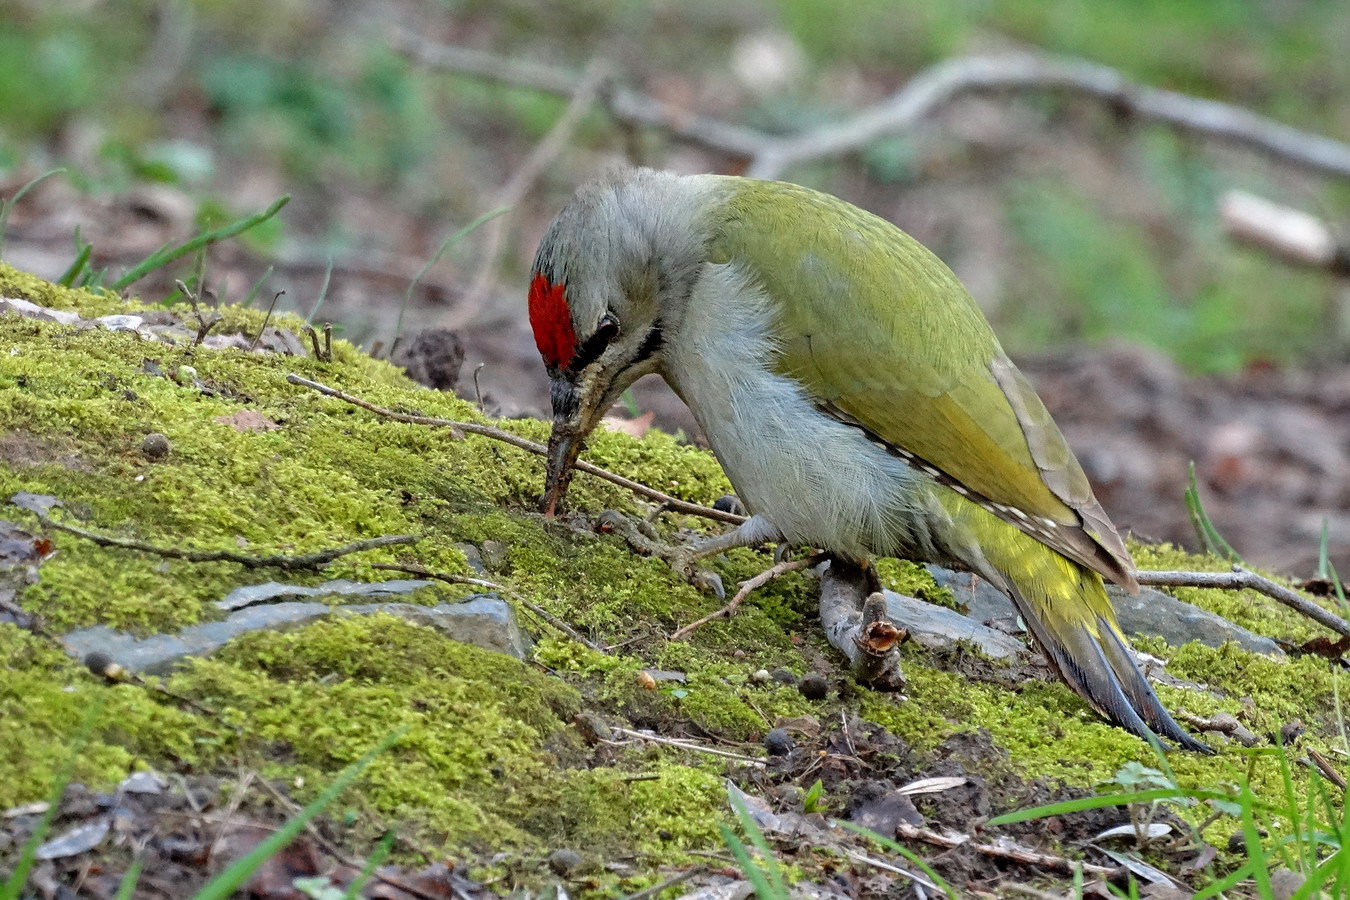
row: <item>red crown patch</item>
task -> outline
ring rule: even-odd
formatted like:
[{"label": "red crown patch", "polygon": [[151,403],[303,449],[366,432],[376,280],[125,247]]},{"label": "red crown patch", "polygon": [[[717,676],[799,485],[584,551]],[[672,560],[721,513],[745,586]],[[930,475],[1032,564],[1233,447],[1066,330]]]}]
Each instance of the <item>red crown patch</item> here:
[{"label": "red crown patch", "polygon": [[551,369],[562,369],[573,358],[576,348],[576,335],[572,324],[570,311],[565,295],[564,284],[553,285],[542,273],[537,273],[531,282],[528,298],[528,312],[537,347],[546,365]]}]

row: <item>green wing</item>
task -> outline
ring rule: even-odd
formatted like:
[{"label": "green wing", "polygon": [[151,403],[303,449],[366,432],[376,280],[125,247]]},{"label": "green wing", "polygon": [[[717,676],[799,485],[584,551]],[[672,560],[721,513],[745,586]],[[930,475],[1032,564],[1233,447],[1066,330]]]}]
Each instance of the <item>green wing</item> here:
[{"label": "green wing", "polygon": [[1069,557],[1131,587],[1130,555],[1094,497],[1081,467],[1031,385],[1005,356],[981,311],[951,271],[935,255],[890,223],[830,196],[793,185],[735,179],[712,240],[713,260],[736,260],[747,266],[771,296],[782,298],[780,371],[802,382],[825,412],[858,426],[891,447],[914,456],[940,472],[939,481],[961,487],[1003,518]]}]

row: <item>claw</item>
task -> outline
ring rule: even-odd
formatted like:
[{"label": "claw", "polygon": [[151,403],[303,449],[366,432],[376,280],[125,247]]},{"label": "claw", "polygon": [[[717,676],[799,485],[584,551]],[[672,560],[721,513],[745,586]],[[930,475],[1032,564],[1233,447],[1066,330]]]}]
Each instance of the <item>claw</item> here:
[{"label": "claw", "polygon": [[661,555],[676,574],[704,593],[715,594],[720,600],[724,600],[726,595],[721,577],[715,573],[697,565],[698,556],[692,548],[686,546],[668,549]]}]

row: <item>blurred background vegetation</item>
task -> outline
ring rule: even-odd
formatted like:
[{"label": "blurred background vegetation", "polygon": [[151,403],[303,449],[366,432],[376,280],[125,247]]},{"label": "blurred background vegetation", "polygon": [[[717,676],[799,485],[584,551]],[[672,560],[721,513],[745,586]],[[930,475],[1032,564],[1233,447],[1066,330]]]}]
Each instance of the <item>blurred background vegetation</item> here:
[{"label": "blurred background vegetation", "polygon": [[[793,131],[878,101],[924,67],[955,55],[1018,49],[1079,56],[1116,67],[1136,81],[1242,105],[1315,133],[1350,136],[1350,11],[1342,0],[942,0],[936,3],[895,0],[368,0],[0,0],[0,174],[7,193],[48,167],[64,166],[63,185],[44,186],[12,219],[11,258],[51,277],[74,255],[68,232],[79,223],[103,264],[134,263],[98,204],[148,185],[172,188],[177,201],[139,210],[143,219],[167,218],[165,240],[264,207],[283,192],[296,197],[277,222],[244,238],[247,257],[223,259],[217,293],[237,295],[271,263],[279,265],[269,289],[289,289],[283,305],[312,306],[324,259],[336,259],[332,315],[359,341],[387,340],[402,291],[391,279],[343,279],[342,263],[358,269],[381,252],[404,265],[430,258],[443,235],[490,208],[495,193],[562,112],[567,98],[418,67],[390,47],[393,30],[580,71],[594,58],[609,60],[622,82],[682,108],[772,131]],[[843,160],[797,167],[787,177],[841,194],[900,223],[943,256],[971,286],[1014,355],[1073,341],[1135,340],[1163,349],[1193,372],[1225,372],[1255,363],[1296,364],[1337,354],[1344,336],[1333,322],[1338,286],[1325,274],[1293,269],[1231,243],[1220,231],[1215,208],[1221,191],[1241,186],[1337,221],[1350,199],[1350,187],[1051,94],[961,101],[924,127]],[[622,155],[626,137],[602,113],[592,112],[571,144],[509,218],[509,246],[481,310],[452,311],[481,250],[472,239],[455,248],[417,297],[412,321],[504,326],[520,318],[525,266],[540,229],[576,183]],[[740,162],[642,134],[644,162],[675,168],[735,171]],[[36,224],[44,192],[68,211]]]}]

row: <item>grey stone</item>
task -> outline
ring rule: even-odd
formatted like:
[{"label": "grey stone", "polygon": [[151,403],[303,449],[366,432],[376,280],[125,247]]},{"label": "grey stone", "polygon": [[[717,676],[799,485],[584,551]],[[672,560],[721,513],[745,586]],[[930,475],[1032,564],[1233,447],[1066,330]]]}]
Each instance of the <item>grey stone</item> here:
[{"label": "grey stone", "polygon": [[489,574],[479,549],[476,545],[468,542],[459,542],[452,545],[463,553],[469,566],[477,575],[485,575]]},{"label": "grey stone", "polygon": [[318,597],[339,595],[346,596],[371,596],[407,594],[438,583],[430,580],[396,579],[379,582],[357,582],[346,579],[337,579],[315,586],[305,586],[274,582],[242,586],[231,591],[223,600],[217,601],[216,606],[225,610],[234,610],[249,606],[268,602],[281,597]]},{"label": "grey stone", "polygon": [[955,598],[965,609],[968,617],[984,625],[996,626],[1001,630],[1015,633],[1024,630],[1017,626],[1018,614],[1010,599],[1003,592],[992,586],[989,582],[970,573],[954,571],[934,564],[924,566],[938,585],[951,591]]},{"label": "grey stone", "polygon": [[[1172,646],[1179,646],[1193,640],[1216,647],[1229,640],[1250,651],[1283,656],[1283,652],[1273,640],[1255,634],[1218,615],[1187,603],[1154,588],[1144,586],[1137,595],[1129,594],[1115,584],[1107,584],[1107,592],[1113,603],[1122,629],[1128,635],[1159,636]],[[964,572],[958,572],[928,564],[927,569],[938,584],[951,590],[958,601],[966,607],[970,618],[1005,631],[1023,632],[1018,614],[1010,599],[983,579]]]},{"label": "grey stone", "polygon": [[958,641],[972,642],[982,653],[992,658],[1010,658],[1027,649],[1021,641],[958,612],[887,590],[885,594],[887,617],[898,626],[906,629],[911,637],[923,646],[935,649],[945,648]]},{"label": "grey stone", "polygon": [[1127,635],[1145,635],[1162,637],[1169,645],[1179,646],[1193,640],[1214,648],[1230,640],[1247,651],[1280,656],[1284,655],[1283,650],[1271,639],[1253,633],[1218,615],[1185,602],[1152,587],[1142,587],[1137,595],[1131,595],[1115,585],[1107,585],[1107,591],[1115,607],[1120,625]]},{"label": "grey stone", "polygon": [[509,606],[496,595],[476,595],[461,603],[443,603],[433,607],[394,602],[331,607],[319,602],[286,601],[249,607],[235,611],[224,620],[188,627],[175,634],[154,635],[143,639],[99,625],[70,632],[60,639],[69,654],[83,660],[91,654],[103,654],[129,671],[165,675],[190,657],[209,655],[237,636],[260,630],[280,630],[298,627],[332,616],[367,615],[381,612],[396,615],[415,623],[428,626],[455,640],[524,659],[531,648],[528,637],[521,631]]}]

